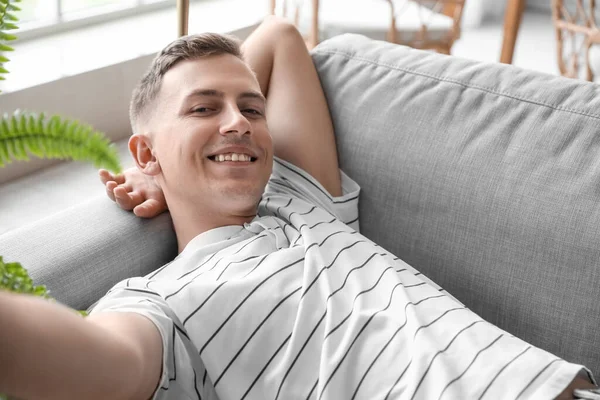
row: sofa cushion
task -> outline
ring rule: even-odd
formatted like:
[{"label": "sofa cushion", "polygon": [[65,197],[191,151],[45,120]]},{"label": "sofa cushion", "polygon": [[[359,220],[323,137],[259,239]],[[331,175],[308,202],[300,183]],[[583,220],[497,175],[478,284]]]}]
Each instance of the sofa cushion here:
[{"label": "sofa cushion", "polygon": [[482,317],[521,338],[573,362],[583,363],[600,373],[600,244],[600,86],[498,64],[484,64],[370,40],[356,35],[344,35],[320,44],[313,54],[333,117],[341,166],[345,172],[361,185],[360,222],[363,233],[437,282]]},{"label": "sofa cushion", "polygon": [[102,296],[115,284],[126,278],[145,275],[176,257],[177,246],[170,215],[166,213],[150,220],[136,218],[133,213],[122,210],[103,195],[34,223],[12,230],[0,236],[0,253],[6,262],[20,262],[27,270],[35,283],[46,285],[52,297],[64,304],[77,309],[85,309]]}]

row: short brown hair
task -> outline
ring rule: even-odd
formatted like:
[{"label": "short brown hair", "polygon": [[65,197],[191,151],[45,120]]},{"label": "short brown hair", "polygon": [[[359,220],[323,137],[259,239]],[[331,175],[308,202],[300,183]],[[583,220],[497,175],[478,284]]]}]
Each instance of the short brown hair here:
[{"label": "short brown hair", "polygon": [[130,121],[133,132],[136,133],[136,126],[140,117],[145,117],[150,110],[150,105],[154,103],[159,93],[164,75],[173,67],[181,61],[223,54],[230,54],[243,60],[239,41],[231,36],[214,33],[199,34],[184,36],[172,42],[157,54],[150,66],[133,92],[130,104]]}]

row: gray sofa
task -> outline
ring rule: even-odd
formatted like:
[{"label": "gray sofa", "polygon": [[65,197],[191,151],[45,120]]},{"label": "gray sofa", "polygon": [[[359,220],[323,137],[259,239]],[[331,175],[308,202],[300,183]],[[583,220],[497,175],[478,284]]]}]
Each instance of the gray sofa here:
[{"label": "gray sofa", "polygon": [[[347,34],[322,43],[313,54],[334,120],[341,168],[361,185],[360,222],[362,233],[423,272],[488,321],[525,340],[570,361],[587,365],[598,376],[600,369],[600,87],[593,84],[530,72],[506,65],[484,64],[406,48]],[[88,307],[118,281],[130,276],[147,274],[175,256],[176,244],[168,213],[152,220],[139,220],[102,197],[0,236],[0,253],[7,260],[22,261],[37,282],[46,284],[58,300],[77,308]]]}]

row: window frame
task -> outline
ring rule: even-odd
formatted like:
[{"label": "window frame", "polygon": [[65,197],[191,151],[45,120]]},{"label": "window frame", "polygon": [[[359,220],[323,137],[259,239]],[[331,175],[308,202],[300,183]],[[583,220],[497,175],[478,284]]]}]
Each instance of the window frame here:
[{"label": "window frame", "polygon": [[[84,10],[73,13],[64,14],[62,10],[63,0],[54,0],[56,13],[53,20],[40,22],[33,21],[20,23],[20,28],[16,33],[19,41],[24,41],[33,40],[50,35],[61,33],[76,29],[105,23],[150,12],[164,10],[170,8],[175,8],[176,4],[171,0],[157,0],[146,2],[150,0],[131,0],[131,3],[125,6],[119,6],[119,4],[109,4],[105,6],[99,6],[90,10]],[[204,0],[190,0],[190,2],[199,2]]]}]

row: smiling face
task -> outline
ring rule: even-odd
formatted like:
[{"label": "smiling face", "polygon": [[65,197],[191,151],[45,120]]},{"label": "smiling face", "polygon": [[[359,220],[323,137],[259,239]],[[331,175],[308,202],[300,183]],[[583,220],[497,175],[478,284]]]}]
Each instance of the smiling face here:
[{"label": "smiling face", "polygon": [[195,209],[208,215],[239,216],[253,217],[272,170],[273,148],[265,117],[266,105],[258,83],[250,68],[241,59],[229,54],[223,54],[179,62],[165,74],[152,116],[138,131],[149,133],[153,156],[160,170],[155,176],[163,190],[172,214],[175,208]]}]

